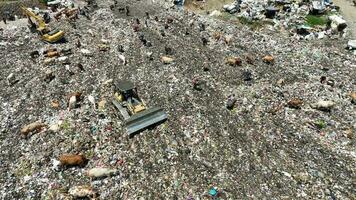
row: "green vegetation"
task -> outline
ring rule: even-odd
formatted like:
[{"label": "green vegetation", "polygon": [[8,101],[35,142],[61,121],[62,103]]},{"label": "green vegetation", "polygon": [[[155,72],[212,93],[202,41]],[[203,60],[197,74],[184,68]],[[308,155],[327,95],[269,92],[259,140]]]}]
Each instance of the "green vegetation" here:
[{"label": "green vegetation", "polygon": [[324,120],[317,120],[314,124],[318,129],[322,129],[326,128],[327,124]]},{"label": "green vegetation", "polygon": [[86,158],[90,159],[93,158],[95,153],[94,150],[88,150],[85,154]]},{"label": "green vegetation", "polygon": [[60,129],[64,131],[64,133],[69,135],[70,134],[71,136],[72,132],[72,129],[71,124],[69,120],[70,119],[65,119],[61,125],[60,124]]},{"label": "green vegetation", "polygon": [[26,176],[32,175],[33,172],[31,168],[32,164],[28,161],[26,160],[22,160],[18,165],[17,170],[15,172],[15,176],[18,178],[24,178],[22,177]]},{"label": "green vegetation", "polygon": [[40,3],[43,4],[47,5],[48,0],[39,0]]},{"label": "green vegetation", "polygon": [[328,20],[326,15],[307,15],[306,18],[306,25],[313,27],[316,26],[322,26],[327,24]]},{"label": "green vegetation", "polygon": [[[261,28],[262,27],[264,23],[262,21],[254,20],[250,20],[244,17],[240,17],[238,18],[240,23],[246,25],[250,26],[253,30],[257,30]],[[265,24],[267,23],[266,21]]]},{"label": "green vegetation", "polygon": [[235,19],[237,18],[233,15],[226,12],[222,12],[220,16],[216,17],[218,18],[225,21],[229,21],[235,18]]}]

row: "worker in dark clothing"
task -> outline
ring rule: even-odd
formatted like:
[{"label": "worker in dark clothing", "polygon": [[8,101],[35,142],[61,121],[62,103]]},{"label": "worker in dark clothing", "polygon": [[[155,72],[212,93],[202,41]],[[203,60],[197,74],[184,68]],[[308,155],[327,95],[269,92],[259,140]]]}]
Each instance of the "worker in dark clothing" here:
[{"label": "worker in dark clothing", "polygon": [[125,9],[126,16],[129,16],[130,14],[129,6],[126,6]]},{"label": "worker in dark clothing", "polygon": [[226,107],[227,109],[232,110],[233,109],[235,105],[237,100],[235,99],[235,95],[229,95],[226,103]]},{"label": "worker in dark clothing", "polygon": [[3,19],[4,24],[7,24],[6,18],[4,16]]}]

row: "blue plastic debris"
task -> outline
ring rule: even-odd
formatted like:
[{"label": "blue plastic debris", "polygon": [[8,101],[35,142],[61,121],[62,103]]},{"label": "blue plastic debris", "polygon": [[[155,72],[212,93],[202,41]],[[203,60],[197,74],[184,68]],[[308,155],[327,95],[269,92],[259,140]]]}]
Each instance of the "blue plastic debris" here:
[{"label": "blue plastic debris", "polygon": [[183,7],[184,5],[185,0],[174,0],[174,2],[173,0],[174,4],[180,7]]},{"label": "blue plastic debris", "polygon": [[218,192],[217,189],[213,188],[211,190],[210,188],[209,194],[214,197],[217,196]]},{"label": "blue plastic debris", "polygon": [[97,132],[97,128],[94,126],[93,126],[90,128],[91,132],[95,134]]}]

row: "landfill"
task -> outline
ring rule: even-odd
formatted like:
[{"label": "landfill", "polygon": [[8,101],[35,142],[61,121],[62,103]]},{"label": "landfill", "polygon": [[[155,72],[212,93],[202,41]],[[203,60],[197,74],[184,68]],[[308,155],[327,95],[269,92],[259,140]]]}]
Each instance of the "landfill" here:
[{"label": "landfill", "polygon": [[[190,199],[355,199],[356,157],[355,141],[356,119],[356,38],[351,32],[354,22],[346,20],[337,5],[330,1],[296,1],[280,0],[264,1],[242,0],[235,1],[223,0],[200,1],[156,0],[137,1],[127,0],[85,0],[31,1],[0,1],[0,61],[0,199]],[[165,112],[166,120],[145,128],[132,136],[127,134],[125,120],[112,102],[117,89],[115,84],[124,80],[132,82],[140,98],[140,106],[160,109]],[[135,96],[122,103],[137,106]],[[28,19],[20,6],[35,14]],[[35,22],[41,18],[46,22],[40,26]],[[63,36],[53,37],[62,30]],[[137,107],[133,107],[132,116]]]}]

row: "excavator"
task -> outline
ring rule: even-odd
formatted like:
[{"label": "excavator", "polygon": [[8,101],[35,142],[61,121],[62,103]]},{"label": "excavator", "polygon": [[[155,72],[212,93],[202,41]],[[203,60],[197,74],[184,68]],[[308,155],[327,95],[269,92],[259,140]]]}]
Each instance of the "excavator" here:
[{"label": "excavator", "polygon": [[130,136],[134,133],[144,129],[153,125],[164,121],[167,119],[167,115],[162,108],[154,107],[156,108],[148,108],[143,100],[138,96],[137,89],[132,82],[128,81],[118,81],[116,85],[116,90],[118,91],[114,94],[114,98],[112,102],[119,111],[125,123],[128,135]]},{"label": "excavator", "polygon": [[[43,18],[36,14],[30,9],[22,6],[21,8],[24,13],[28,18],[29,24],[33,27],[35,27],[38,32],[41,36],[42,40],[43,40],[50,43],[54,43],[59,41],[63,39],[64,37],[64,31],[58,30],[53,30],[51,31],[47,26]],[[33,18],[37,23],[37,24],[30,19]]]}]

